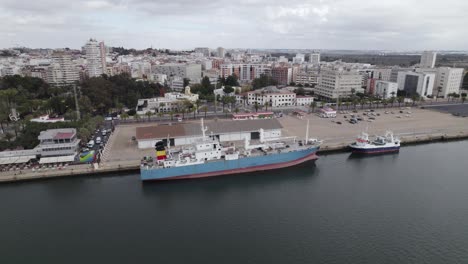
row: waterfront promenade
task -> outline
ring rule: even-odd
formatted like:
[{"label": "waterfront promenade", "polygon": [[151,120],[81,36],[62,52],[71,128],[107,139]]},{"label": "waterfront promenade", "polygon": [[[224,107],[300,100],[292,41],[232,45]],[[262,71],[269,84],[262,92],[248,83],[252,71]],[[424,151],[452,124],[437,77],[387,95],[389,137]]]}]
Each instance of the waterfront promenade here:
[{"label": "waterfront promenade", "polygon": [[[345,120],[344,115],[349,118],[349,114],[340,114],[334,119],[321,118],[314,114],[307,114],[302,119],[293,115],[286,115],[278,119],[283,127],[283,136],[295,136],[299,138],[304,138],[308,118],[310,124],[309,135],[324,141],[321,148],[321,153],[329,151],[338,151],[346,149],[347,145],[352,142],[360,132],[367,130],[370,135],[383,134],[387,130],[393,131],[395,135],[400,137],[403,144],[468,138],[468,118],[454,116],[450,114],[427,109],[420,109],[416,108],[406,109],[401,114],[399,108],[385,109],[381,108],[374,111],[381,116],[375,116],[375,120],[368,122],[368,118],[363,115],[363,110],[358,110],[358,114],[365,119],[357,124],[351,124]],[[98,166],[88,165],[71,166],[65,169],[58,170],[34,171],[29,170],[4,172],[0,173],[0,182],[6,182],[68,176],[85,175],[122,171],[138,170],[141,158],[145,156],[154,155],[154,149],[137,149],[137,142],[131,139],[135,135],[136,127],[143,126],[151,126],[153,123],[132,123],[119,125],[111,135],[102,155],[101,162]],[[198,120],[190,120],[189,122],[198,122]],[[232,121],[234,126],[236,121]]]}]

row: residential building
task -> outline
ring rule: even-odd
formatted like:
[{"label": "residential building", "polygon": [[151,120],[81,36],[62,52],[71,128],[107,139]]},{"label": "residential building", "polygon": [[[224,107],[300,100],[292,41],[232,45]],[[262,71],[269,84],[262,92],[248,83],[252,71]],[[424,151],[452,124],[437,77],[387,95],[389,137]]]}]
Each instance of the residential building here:
[{"label": "residential building", "polygon": [[432,95],[436,75],[434,73],[414,72],[398,72],[398,89],[406,92],[407,96],[412,96],[416,94],[416,93],[423,97],[426,97]]},{"label": "residential building", "polygon": [[398,83],[394,82],[385,81],[381,80],[377,80],[375,83],[375,91],[374,95],[381,98],[385,99],[393,97],[396,97],[398,90]]},{"label": "residential building", "polygon": [[[442,67],[437,69],[437,75],[433,91],[433,95],[440,96],[447,98],[449,94],[454,93],[459,94],[461,85],[463,80],[464,72],[464,68],[458,68]],[[442,88],[440,94],[438,91],[438,87]]]},{"label": "residential building", "polygon": [[46,80],[49,84],[58,86],[67,85],[73,84],[79,80],[79,73],[77,68],[73,65],[70,54],[63,52],[54,52],[52,56],[52,63],[48,68],[46,72]]},{"label": "residential building", "polygon": [[293,59],[293,63],[296,63],[301,64],[305,62],[305,56],[304,54],[300,54],[298,53]]},{"label": "residential building", "polygon": [[437,52],[431,51],[424,51],[421,56],[420,65],[421,68],[434,68],[435,66],[437,54]]},{"label": "residential building", "polygon": [[103,73],[106,73],[107,66],[106,62],[106,58],[107,50],[105,45],[104,42],[100,42],[99,45],[100,49],[101,63],[103,71]]},{"label": "residential building", "polygon": [[318,85],[315,88],[315,94],[327,98],[332,99],[347,97],[351,96],[353,91],[358,92],[362,91],[362,76],[355,70],[331,69],[322,71],[320,77]]},{"label": "residential building", "polygon": [[190,91],[190,87],[187,86],[185,89],[185,93],[172,92],[170,93],[165,93],[164,97],[159,97],[143,99],[139,99],[137,105],[136,110],[139,115],[143,115],[148,112],[157,113],[167,113],[181,108],[184,101],[189,101],[193,103],[197,101],[199,98],[198,94],[192,94]]},{"label": "residential building", "polygon": [[320,64],[320,53],[311,53],[309,56],[309,62],[312,64]]},{"label": "residential building", "polygon": [[87,63],[87,69],[89,78],[90,77],[97,77],[101,76],[104,72],[101,51],[101,47],[99,43],[94,39],[90,39],[85,45],[83,48],[85,55]]},{"label": "residential building", "polygon": [[311,71],[307,72],[301,72],[297,73],[295,83],[298,84],[304,85],[308,84],[309,86],[313,87],[318,84],[319,74],[316,72]]},{"label": "residential building", "polygon": [[152,74],[165,74],[169,77],[173,77],[186,78],[190,79],[192,83],[196,83],[200,81],[202,68],[200,64],[194,64],[174,63],[167,63],[169,64],[153,65],[152,68]]},{"label": "residential building", "polygon": [[414,71],[414,68],[410,68],[410,67],[403,68],[399,66],[395,66],[391,68],[391,73],[389,81],[392,82],[397,82],[398,78],[398,73],[401,72]]},{"label": "residential building", "polygon": [[217,50],[217,57],[223,58],[225,57],[225,53],[226,53],[224,48],[220,47],[218,47]]},{"label": "residential building", "polygon": [[288,85],[291,83],[292,79],[292,68],[284,66],[279,66],[281,67],[275,67],[271,69],[272,80],[273,78],[277,83],[279,85]]},{"label": "residential building", "polygon": [[206,47],[197,47],[199,48],[195,48],[194,51],[196,53],[204,54],[202,55],[205,57],[210,57],[210,49]]},{"label": "residential building", "polygon": [[269,106],[275,107],[288,106],[292,106],[296,104],[296,93],[288,91],[279,89],[274,86],[269,86],[264,88],[253,91],[247,92],[247,101],[249,105],[254,105],[256,101],[257,105],[264,105],[268,102]]},{"label": "residential building", "polygon": [[312,102],[313,104],[314,98],[315,97],[310,96],[296,96],[296,104],[294,105],[301,106],[310,106]]}]

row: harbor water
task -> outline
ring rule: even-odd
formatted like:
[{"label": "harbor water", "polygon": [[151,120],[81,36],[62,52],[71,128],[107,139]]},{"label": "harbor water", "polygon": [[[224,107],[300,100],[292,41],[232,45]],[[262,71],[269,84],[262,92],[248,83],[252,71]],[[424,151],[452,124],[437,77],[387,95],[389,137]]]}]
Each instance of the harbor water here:
[{"label": "harbor water", "polygon": [[353,156],[348,153],[322,155],[317,162],[274,171],[260,171],[248,174],[182,181],[141,183],[137,173],[106,176],[88,176],[6,184],[0,185],[0,263],[427,263],[467,263],[468,253],[468,141],[461,141],[402,147],[400,153],[368,157]]}]

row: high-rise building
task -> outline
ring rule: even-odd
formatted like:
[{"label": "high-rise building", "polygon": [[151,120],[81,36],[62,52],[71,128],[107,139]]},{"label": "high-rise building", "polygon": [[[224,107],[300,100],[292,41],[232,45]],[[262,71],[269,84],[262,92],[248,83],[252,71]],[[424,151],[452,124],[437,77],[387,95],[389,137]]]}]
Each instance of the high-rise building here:
[{"label": "high-rise building", "polygon": [[77,68],[73,65],[70,54],[63,52],[54,52],[52,56],[52,62],[46,72],[46,81],[50,84],[59,86],[72,84],[79,80],[79,74]]},{"label": "high-rise building", "polygon": [[221,58],[224,58],[225,56],[225,49],[221,47],[218,47],[217,50],[217,56]]},{"label": "high-rise building", "polygon": [[332,99],[348,97],[352,95],[352,91],[357,92],[362,91],[362,77],[357,71],[353,70],[335,69],[325,70],[321,72],[318,85],[315,89],[315,94],[323,97]]},{"label": "high-rise building", "polygon": [[398,72],[398,89],[406,92],[407,96],[412,96],[416,94],[425,97],[432,95],[436,74],[432,73],[418,72],[408,72]]},{"label": "high-rise building", "polygon": [[100,48],[101,62],[103,73],[106,73],[107,66],[106,61],[106,56],[107,52],[106,47],[103,41],[99,43]]},{"label": "high-rise building", "polygon": [[103,72],[103,67],[101,51],[101,47],[99,43],[94,39],[90,39],[85,45],[83,48],[87,62],[87,66],[88,76],[91,77],[98,77],[102,75],[104,71]]},{"label": "high-rise building", "polygon": [[309,62],[313,64],[320,64],[320,53],[311,53],[309,56]]},{"label": "high-rise building", "polygon": [[[458,68],[442,67],[437,69],[437,77],[434,86],[433,94],[437,96],[442,96],[445,98],[452,93],[460,93],[460,88],[462,83],[464,70],[463,68]],[[439,86],[441,89],[440,93],[438,90]]]},{"label": "high-rise building", "polygon": [[292,72],[293,74],[292,68],[284,66],[279,66],[281,67],[275,67],[271,69],[271,71],[272,79],[276,81],[278,85],[288,85],[291,83],[292,79]]},{"label": "high-rise building", "polygon": [[424,51],[421,56],[420,65],[421,68],[434,68],[435,66],[437,54],[437,52],[429,51]]},{"label": "high-rise building", "polygon": [[195,53],[199,53],[204,55],[202,56],[209,57],[210,57],[210,49],[206,47],[198,47],[194,49]]}]

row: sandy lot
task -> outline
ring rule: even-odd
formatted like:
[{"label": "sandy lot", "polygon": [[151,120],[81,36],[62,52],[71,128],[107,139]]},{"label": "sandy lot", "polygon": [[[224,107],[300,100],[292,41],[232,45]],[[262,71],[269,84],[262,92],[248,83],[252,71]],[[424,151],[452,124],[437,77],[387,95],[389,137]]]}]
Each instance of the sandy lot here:
[{"label": "sandy lot", "polygon": [[[284,128],[283,133],[288,136],[292,136],[305,137],[307,119],[310,119],[309,132],[309,137],[315,137],[324,140],[324,144],[351,143],[358,134],[367,129],[370,135],[383,134],[387,130],[391,130],[396,135],[403,137],[433,134],[458,133],[459,132],[468,131],[468,118],[455,117],[450,114],[430,110],[413,108],[409,109],[405,109],[402,115],[397,107],[392,109],[378,109],[374,111],[381,116],[375,116],[375,120],[368,122],[368,118],[364,115],[362,110],[358,110],[358,114],[365,119],[357,124],[351,124],[345,120],[344,116],[350,117],[350,114],[338,114],[337,118],[329,119],[325,118],[321,118],[313,114],[309,114],[302,119],[292,116],[287,116],[279,119]],[[340,121],[341,125],[334,123]],[[390,114],[393,110],[394,114]],[[408,110],[411,114],[407,114]],[[385,114],[386,111],[390,113]]]}]

